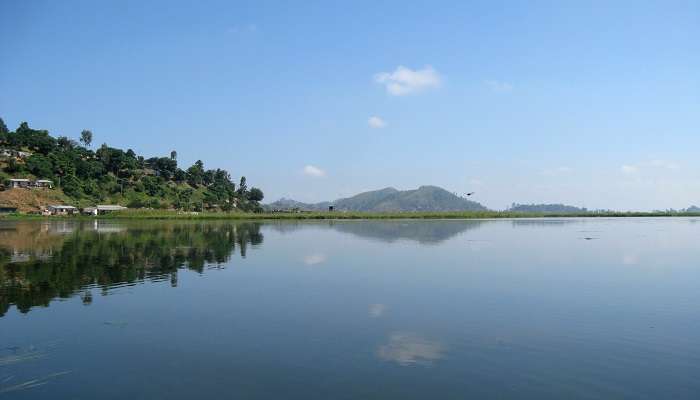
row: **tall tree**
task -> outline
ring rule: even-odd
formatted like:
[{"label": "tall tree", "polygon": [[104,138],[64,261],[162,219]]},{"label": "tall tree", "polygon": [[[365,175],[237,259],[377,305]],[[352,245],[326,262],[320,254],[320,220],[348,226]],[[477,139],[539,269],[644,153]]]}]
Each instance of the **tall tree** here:
[{"label": "tall tree", "polygon": [[239,194],[245,194],[247,191],[247,187],[246,180],[245,176],[242,176],[240,180],[239,186],[238,189]]},{"label": "tall tree", "polygon": [[204,165],[201,160],[197,160],[194,165],[193,165],[187,169],[187,176],[188,182],[191,186],[195,186],[203,184],[204,169]]},{"label": "tall tree", "polygon": [[88,147],[91,145],[93,137],[93,133],[89,130],[82,130],[81,135],[80,142],[84,144],[84,145]]},{"label": "tall tree", "polygon": [[4,142],[7,141],[8,137],[9,131],[1,117],[0,120],[0,141]]},{"label": "tall tree", "polygon": [[8,133],[9,133],[9,131],[7,127],[2,118],[0,118],[0,135],[4,136],[5,135]]}]

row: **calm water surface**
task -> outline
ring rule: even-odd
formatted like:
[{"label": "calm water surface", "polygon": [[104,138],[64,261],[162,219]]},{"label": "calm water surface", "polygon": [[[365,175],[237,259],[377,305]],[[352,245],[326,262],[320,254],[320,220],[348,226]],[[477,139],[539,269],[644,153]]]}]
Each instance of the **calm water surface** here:
[{"label": "calm water surface", "polygon": [[695,219],[658,219],[577,219],[469,221],[383,221],[243,223],[211,222],[0,222],[0,398],[25,399],[138,399],[171,398],[310,399],[700,399],[700,223]]}]

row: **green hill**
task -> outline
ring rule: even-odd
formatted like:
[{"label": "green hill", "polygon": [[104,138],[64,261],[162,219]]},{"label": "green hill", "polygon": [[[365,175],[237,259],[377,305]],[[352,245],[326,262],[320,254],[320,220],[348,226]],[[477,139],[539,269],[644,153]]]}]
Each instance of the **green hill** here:
[{"label": "green hill", "polygon": [[439,187],[433,186],[422,186],[417,189],[401,191],[391,187],[373,191],[364,192],[348,198],[339,199],[333,202],[325,202],[312,204],[297,202],[293,200],[283,199],[266,205],[266,209],[279,210],[295,209],[311,211],[327,210],[329,205],[333,205],[336,211],[377,212],[408,212],[431,211],[484,211],[488,209],[476,202],[465,199]]},{"label": "green hill", "polygon": [[[203,161],[198,161],[184,170],[177,165],[177,151],[170,151],[169,156],[145,158],[130,149],[126,151],[103,144],[93,151],[91,147],[93,134],[88,130],[81,132],[80,143],[65,136],[53,137],[45,130],[32,129],[25,121],[14,131],[9,131],[0,118],[0,181],[8,188],[9,178],[48,179],[54,181],[54,186],[65,194],[68,203],[78,206],[101,204],[119,204],[134,208],[150,208],[190,210],[230,210],[252,211],[261,210],[259,203],[263,198],[262,190],[255,188],[248,188],[245,177],[240,178],[238,185],[234,184],[228,171],[221,169],[205,169]],[[10,191],[25,191],[38,189],[6,189]]]}]

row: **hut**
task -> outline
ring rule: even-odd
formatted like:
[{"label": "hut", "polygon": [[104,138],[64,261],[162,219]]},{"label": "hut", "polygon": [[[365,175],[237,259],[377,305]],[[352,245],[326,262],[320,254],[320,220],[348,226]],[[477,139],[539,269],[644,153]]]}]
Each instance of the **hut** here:
[{"label": "hut", "polygon": [[53,183],[51,180],[41,179],[36,181],[35,180],[34,186],[37,188],[46,188],[50,189],[53,187]]},{"label": "hut", "polygon": [[76,207],[67,205],[49,205],[46,210],[50,215],[71,215],[75,214],[79,211]]},{"label": "hut", "polygon": [[21,178],[11,178],[13,179],[9,179],[11,189],[12,188],[28,188],[31,186],[31,182],[29,179]]},{"label": "hut", "polygon": [[127,209],[128,208],[123,206],[117,205],[97,205],[96,208],[97,214],[104,214],[116,211],[122,211]]}]

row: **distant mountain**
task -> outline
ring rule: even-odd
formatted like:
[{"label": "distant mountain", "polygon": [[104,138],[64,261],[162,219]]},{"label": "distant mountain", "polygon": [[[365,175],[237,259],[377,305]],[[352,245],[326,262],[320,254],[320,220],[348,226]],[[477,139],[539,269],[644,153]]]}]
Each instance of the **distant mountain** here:
[{"label": "distant mountain", "polygon": [[561,204],[528,204],[530,205],[513,203],[510,209],[506,211],[521,212],[544,213],[579,213],[589,211],[585,208],[581,208],[573,206]]},{"label": "distant mountain", "polygon": [[286,210],[295,209],[313,211],[327,210],[329,205],[333,205],[336,211],[379,212],[417,212],[422,211],[426,212],[437,211],[484,211],[488,209],[476,202],[458,196],[444,189],[434,186],[422,186],[417,189],[401,191],[391,187],[373,191],[364,192],[348,198],[339,199],[333,202],[326,202],[311,204],[303,203],[288,199],[282,199],[264,206],[269,210]]},{"label": "distant mountain", "polygon": [[[296,210],[294,209],[310,211],[321,210],[323,203],[312,204],[300,202],[290,199],[282,198],[274,202],[263,206],[264,208],[271,210]],[[327,206],[324,208],[327,209]]]},{"label": "distant mountain", "polygon": [[695,213],[700,212],[700,207],[694,206],[694,205],[689,207],[684,211],[687,212],[691,212]]}]

